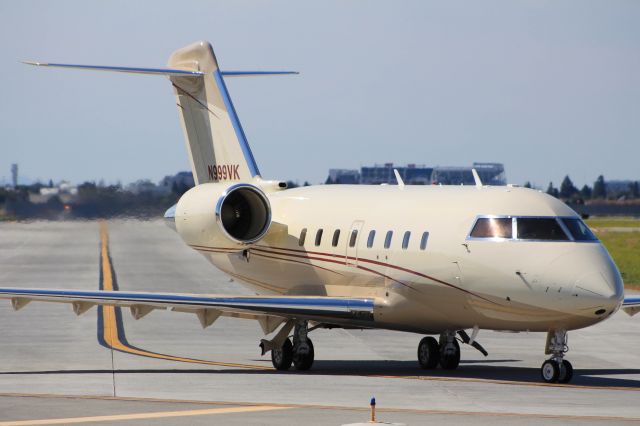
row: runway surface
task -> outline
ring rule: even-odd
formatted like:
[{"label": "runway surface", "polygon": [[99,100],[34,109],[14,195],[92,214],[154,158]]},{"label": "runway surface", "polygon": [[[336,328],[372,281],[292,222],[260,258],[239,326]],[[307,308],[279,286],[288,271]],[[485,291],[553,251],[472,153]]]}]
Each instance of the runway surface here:
[{"label": "runway surface", "polygon": [[[594,327],[569,333],[569,357],[576,370],[571,386],[541,384],[538,370],[544,358],[545,334],[510,334],[482,331],[477,339],[490,351],[487,359],[470,347],[463,347],[461,367],[453,372],[419,370],[415,356],[419,335],[382,331],[315,330],[312,334],[317,357],[312,372],[274,373],[269,358],[259,356],[258,342],[263,335],[256,321],[223,318],[204,331],[194,314],[154,311],[137,322],[126,310],[93,308],[79,318],[64,304],[32,303],[15,313],[8,301],[0,301],[0,425],[55,424],[202,424],[216,422],[223,424],[342,424],[368,420],[368,399],[376,396],[379,420],[411,424],[439,423],[508,424],[593,424],[640,421],[640,317],[631,318],[622,312]],[[52,288],[105,289],[199,293],[250,294],[189,248],[162,222],[120,221],[107,222],[39,222],[27,224],[0,223],[0,286]]]}]

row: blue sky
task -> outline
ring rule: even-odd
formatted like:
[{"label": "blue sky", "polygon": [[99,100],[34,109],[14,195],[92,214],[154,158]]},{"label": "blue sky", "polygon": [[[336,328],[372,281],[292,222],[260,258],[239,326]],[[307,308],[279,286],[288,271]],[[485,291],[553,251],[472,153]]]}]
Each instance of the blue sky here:
[{"label": "blue sky", "polygon": [[522,183],[528,179],[545,188],[550,179],[558,183],[567,172],[577,184],[592,183],[600,173],[609,179],[640,178],[640,1],[336,1],[314,2],[286,1],[108,1],[0,1],[0,59],[4,88],[0,104],[0,178],[9,178],[10,163],[19,162],[21,173],[33,179],[131,181],[142,178],[156,179],[189,168],[170,84],[165,78],[37,68],[19,64],[19,59],[109,65],[164,66],[171,51],[202,38],[212,42],[222,69],[296,69],[301,76],[232,79],[227,83],[263,177],[324,182],[329,168],[351,168],[386,162],[437,165],[469,165],[474,161],[504,161],[509,182]]}]

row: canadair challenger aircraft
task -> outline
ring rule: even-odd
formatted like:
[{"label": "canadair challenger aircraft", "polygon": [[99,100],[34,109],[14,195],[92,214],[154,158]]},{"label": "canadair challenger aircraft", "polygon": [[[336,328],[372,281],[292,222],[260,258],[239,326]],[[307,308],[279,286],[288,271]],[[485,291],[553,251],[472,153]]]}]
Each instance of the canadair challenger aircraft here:
[{"label": "canadair challenger aircraft", "polygon": [[114,291],[58,290],[1,288],[0,297],[10,298],[16,310],[31,301],[70,302],[78,315],[95,305],[128,306],[137,320],[156,308],[196,314],[203,327],[209,327],[220,315],[258,320],[269,339],[261,340],[262,355],[270,351],[274,368],[308,370],[314,362],[314,348],[308,333],[317,328],[361,328],[406,331],[427,335],[418,343],[417,358],[422,369],[457,369],[460,359],[460,341],[488,354],[476,340],[479,330],[547,332],[545,352],[551,357],[542,364],[541,373],[544,382],[570,382],[574,369],[564,357],[567,350],[567,331],[594,325],[612,315],[622,306],[630,315],[640,311],[640,296],[624,299],[621,275],[604,247],[570,207],[550,196],[529,188],[483,186],[478,180],[476,186],[405,186],[397,173],[398,185],[374,186],[329,185],[287,189],[284,182],[262,179],[225,85],[225,77],[248,75],[281,74],[288,72],[221,72],[210,43],[198,42],[173,52],[167,68],[138,68],[30,62],[34,65],[168,76],[172,83],[195,184],[164,216],[184,241],[218,268],[253,290],[257,296],[174,294]]}]

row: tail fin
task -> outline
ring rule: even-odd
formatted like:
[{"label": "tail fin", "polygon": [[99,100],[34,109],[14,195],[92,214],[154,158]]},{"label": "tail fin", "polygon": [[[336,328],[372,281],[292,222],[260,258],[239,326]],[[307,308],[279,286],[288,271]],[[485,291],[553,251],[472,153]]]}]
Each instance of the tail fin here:
[{"label": "tail fin", "polygon": [[169,68],[143,68],[100,66],[31,62],[24,62],[30,65],[146,74],[167,76],[172,83],[190,162],[196,185],[208,182],[231,181],[248,181],[260,177],[260,173],[229,95],[223,77],[294,74],[298,73],[289,71],[221,71],[210,43],[201,41],[182,48],[174,52],[169,59]]},{"label": "tail fin", "polygon": [[247,181],[260,176],[259,170],[247,141],[228,92],[212,48],[208,42],[197,42],[173,52],[168,62],[169,68],[201,72],[198,77],[173,75],[169,77],[173,86],[188,153],[196,184],[221,181]]}]

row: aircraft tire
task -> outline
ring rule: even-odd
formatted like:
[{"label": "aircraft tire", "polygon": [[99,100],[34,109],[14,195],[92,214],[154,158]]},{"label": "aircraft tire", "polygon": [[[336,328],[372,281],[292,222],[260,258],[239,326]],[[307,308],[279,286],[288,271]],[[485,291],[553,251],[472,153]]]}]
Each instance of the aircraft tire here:
[{"label": "aircraft tire", "polygon": [[563,359],[562,364],[563,368],[561,370],[558,380],[559,383],[568,383],[572,380],[573,374],[573,369],[572,364],[568,361]]},{"label": "aircraft tire", "polygon": [[276,370],[283,371],[289,370],[292,364],[293,358],[293,347],[292,343],[290,339],[286,339],[280,349],[271,349],[271,358],[273,366]]},{"label": "aircraft tire", "polygon": [[549,359],[544,362],[541,367],[541,376],[543,380],[547,383],[557,383],[561,373],[561,364],[554,359]]},{"label": "aircraft tire", "polygon": [[314,347],[311,339],[307,338],[307,343],[309,346],[309,352],[306,354],[293,354],[293,363],[296,370],[303,371],[309,370],[313,364],[314,360]]},{"label": "aircraft tire", "polygon": [[417,355],[419,364],[422,369],[433,369],[437,367],[439,361],[440,353],[439,349],[439,345],[437,341],[434,337],[429,336],[422,338],[418,346]]},{"label": "aircraft tire", "polygon": [[444,348],[442,347],[439,349],[441,350],[439,363],[443,369],[448,370],[452,370],[456,369],[459,365],[461,355],[459,343],[454,339],[455,350],[454,353],[446,354],[444,352]]}]

